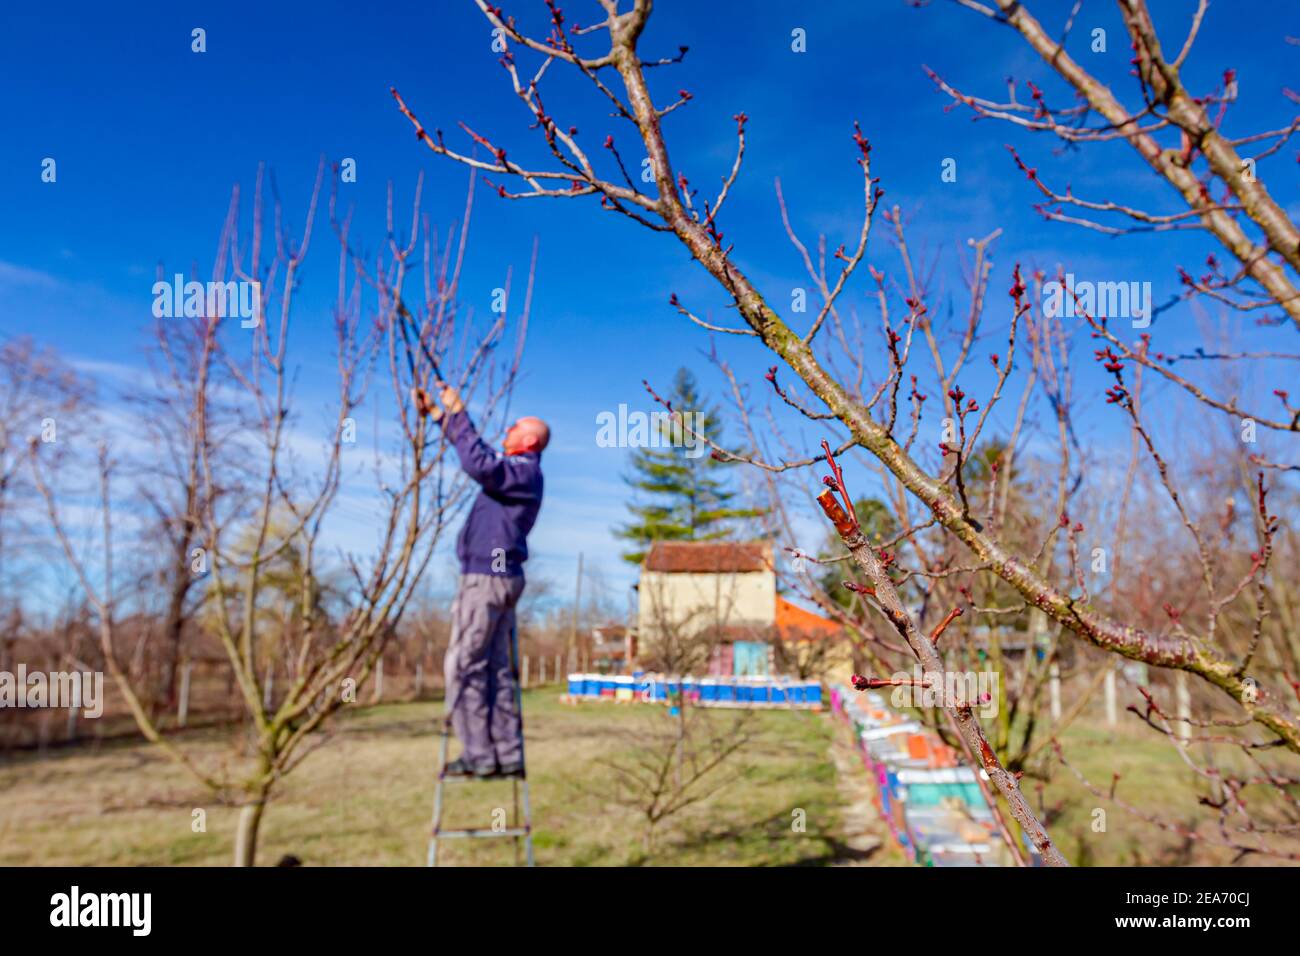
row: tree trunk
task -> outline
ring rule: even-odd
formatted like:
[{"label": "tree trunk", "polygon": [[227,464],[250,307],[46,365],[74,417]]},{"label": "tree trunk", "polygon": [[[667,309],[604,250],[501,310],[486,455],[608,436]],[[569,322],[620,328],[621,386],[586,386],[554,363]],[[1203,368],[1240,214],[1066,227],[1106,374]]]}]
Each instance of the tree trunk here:
[{"label": "tree trunk", "polygon": [[269,795],[267,791],[260,791],[254,796],[253,801],[243,807],[239,817],[233,861],[232,865],[238,867],[249,867],[254,866],[260,823],[267,804]]},{"label": "tree trunk", "polygon": [[[164,676],[160,707],[170,710],[176,705],[178,671],[181,658],[185,619],[185,603],[194,581],[188,561],[192,530],[188,522],[175,545],[168,606],[163,630],[167,659],[164,663]],[[192,494],[186,505],[192,509]]]}]

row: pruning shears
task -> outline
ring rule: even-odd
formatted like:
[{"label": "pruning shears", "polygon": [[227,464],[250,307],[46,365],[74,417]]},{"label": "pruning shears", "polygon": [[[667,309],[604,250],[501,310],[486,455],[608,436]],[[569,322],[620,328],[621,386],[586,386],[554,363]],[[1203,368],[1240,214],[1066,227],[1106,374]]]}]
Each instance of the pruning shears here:
[{"label": "pruning shears", "polygon": [[[417,384],[416,380],[415,359],[407,323],[416,326],[415,320],[399,297],[395,296],[394,299],[398,316],[399,328],[404,342],[408,365],[413,384]],[[418,334],[418,325],[416,339],[426,360],[430,365],[435,382],[439,383],[444,382],[438,363],[431,350],[425,342]]]}]

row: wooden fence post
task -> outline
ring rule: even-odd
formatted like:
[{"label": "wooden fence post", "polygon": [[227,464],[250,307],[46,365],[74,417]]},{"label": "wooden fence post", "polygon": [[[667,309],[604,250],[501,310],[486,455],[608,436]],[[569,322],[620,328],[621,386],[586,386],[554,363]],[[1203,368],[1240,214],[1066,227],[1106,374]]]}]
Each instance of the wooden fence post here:
[{"label": "wooden fence post", "polygon": [[186,661],[182,667],[178,700],[177,723],[178,727],[184,728],[187,722],[191,681],[192,662]]},{"label": "wooden fence post", "polygon": [[76,739],[76,729],[78,714],[82,704],[82,696],[81,692],[82,682],[82,672],[76,670],[72,690],[73,700],[70,702],[66,732],[67,739],[71,741]]}]

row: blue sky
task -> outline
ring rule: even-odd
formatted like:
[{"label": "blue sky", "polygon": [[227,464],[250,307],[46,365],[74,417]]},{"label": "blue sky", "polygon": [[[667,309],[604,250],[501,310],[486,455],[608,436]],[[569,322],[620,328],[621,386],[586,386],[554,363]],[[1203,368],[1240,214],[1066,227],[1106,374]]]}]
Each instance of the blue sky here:
[{"label": "blue sky", "polygon": [[[320,157],[356,159],[358,180],[341,188],[370,247],[384,238],[384,193],[391,180],[402,209],[421,171],[434,221],[454,222],[464,200],[465,172],[420,147],[387,93],[395,85],[427,126],[453,131],[463,119],[521,156],[537,155],[537,140],[491,51],[489,26],[469,0],[414,3],[172,3],[10,5],[0,16],[0,70],[6,92],[0,113],[0,336],[32,334],[102,380],[105,402],[143,366],[154,270],[208,269],[233,183],[250,188],[259,162],[273,171],[291,221],[300,221]],[[1158,303],[1177,290],[1176,265],[1199,266],[1213,246],[1197,236],[1112,239],[1040,219],[1030,208],[1037,195],[1012,165],[1003,145],[1010,142],[1056,186],[1172,212],[1178,207],[1122,144],[1054,155],[1059,143],[953,110],[920,69],[926,63],[962,90],[1001,99],[1007,77],[1035,81],[1060,103],[1062,86],[1012,31],[949,4],[914,10],[900,0],[847,3],[720,2],[659,2],[641,49],[647,57],[691,47],[683,66],[653,72],[653,90],[663,104],[681,87],[695,96],[666,126],[674,164],[707,193],[731,167],[735,112],[749,115],[747,163],[722,224],[738,260],[779,308],[806,279],[780,225],[772,183],[779,176],[804,241],[825,231],[831,248],[856,236],[862,191],[850,134],[856,119],[873,144],[873,173],[910,219],[914,249],[937,261],[936,302],[953,304],[956,325],[966,301],[959,275],[966,240],[999,228],[986,352],[1005,349],[1004,291],[1014,262],[1053,271],[1059,263],[1083,278],[1150,280]],[[549,497],[532,540],[531,574],[569,583],[578,551],[604,575],[617,607],[632,576],[609,529],[624,519],[626,451],[595,446],[596,415],[624,404],[649,410],[641,379],[666,387],[678,365],[691,366],[715,396],[724,384],[702,356],[709,338],[667,307],[670,292],[724,325],[735,315],[679,246],[587,201],[502,202],[484,188],[478,193],[462,293],[481,311],[511,264],[519,281],[536,236],[540,251],[531,333],[515,409],[547,417],[556,435],[545,461]],[[1211,90],[1225,68],[1236,68],[1243,96],[1226,127],[1237,134],[1282,126],[1291,117],[1279,89],[1295,79],[1300,50],[1282,39],[1300,33],[1300,11],[1293,4],[1217,0],[1184,76],[1194,89]],[[328,227],[317,228],[299,303],[298,388],[302,405],[331,388],[328,321],[337,261]],[[1070,41],[1071,51],[1133,102],[1126,43],[1114,4],[1087,0]],[[595,152],[608,131],[633,156],[633,139],[585,88],[556,70],[543,88],[549,108]],[[729,337],[718,346],[756,391],[770,358],[753,343]],[[1201,342],[1188,306],[1161,315],[1154,332],[1165,350]],[[1166,47],[1182,44],[1193,4],[1161,1],[1154,13]],[[1082,417],[1085,445],[1114,436],[1115,417],[1099,407]],[[1260,164],[1265,182],[1296,175],[1293,146]],[[504,5],[524,23],[540,26],[546,11],[540,1],[512,0]],[[1030,7],[1055,30],[1063,26],[1072,2],[1038,2]],[[1097,396],[1103,387],[1085,353],[1076,359],[1079,392]],[[897,265],[879,222],[868,257],[886,271]],[[1290,330],[1247,330],[1247,339],[1294,350]],[[867,285],[859,279],[844,302],[874,321]],[[597,4],[570,0],[570,21],[591,22]],[[979,349],[967,392],[982,394],[986,364]],[[1108,31],[1107,54],[1087,51],[1093,27]],[[57,160],[57,183],[40,182],[43,158]],[[941,163],[956,158],[958,182],[941,182]],[[190,51],[194,27],[206,30],[207,52]],[[807,52],[790,50],[794,28],[807,31]],[[1296,213],[1295,193],[1272,189]]]}]

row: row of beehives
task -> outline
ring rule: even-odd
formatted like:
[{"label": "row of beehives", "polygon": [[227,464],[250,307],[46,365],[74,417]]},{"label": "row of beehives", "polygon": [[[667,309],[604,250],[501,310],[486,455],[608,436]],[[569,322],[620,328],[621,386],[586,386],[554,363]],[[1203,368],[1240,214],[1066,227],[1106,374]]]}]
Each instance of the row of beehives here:
[{"label": "row of beehives", "polygon": [[[1006,866],[1013,861],[976,776],[977,771],[964,764],[957,753],[919,723],[891,709],[880,694],[836,687],[831,690],[832,709],[850,723],[860,755],[875,785],[875,804],[897,844],[917,863],[929,866]],[[1025,857],[1035,859],[1028,850]]]},{"label": "row of beehives", "polygon": [[671,705],[682,697],[694,704],[719,707],[792,708],[821,709],[823,689],[819,681],[766,676],[708,677],[682,677],[636,672],[631,675],[568,674],[568,698],[573,701],[601,700],[653,702]]}]

